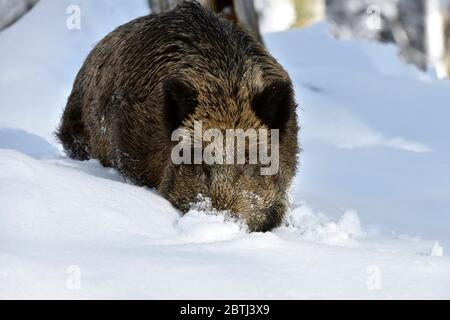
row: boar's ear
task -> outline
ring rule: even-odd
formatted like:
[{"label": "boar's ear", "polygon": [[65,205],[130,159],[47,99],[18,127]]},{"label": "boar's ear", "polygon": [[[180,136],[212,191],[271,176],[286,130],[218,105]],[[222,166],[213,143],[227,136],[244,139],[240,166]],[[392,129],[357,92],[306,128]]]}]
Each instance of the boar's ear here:
[{"label": "boar's ear", "polygon": [[295,110],[295,106],[293,90],[290,82],[280,80],[276,80],[268,85],[259,93],[253,98],[252,107],[257,117],[261,119],[270,129],[279,129],[282,133],[285,128],[288,121]]},{"label": "boar's ear", "polygon": [[190,114],[194,112],[195,107],[197,104],[197,93],[194,87],[193,87],[184,80],[176,79],[168,79],[163,83],[164,99],[164,108],[165,118],[168,128],[171,132],[179,127],[184,119]]}]

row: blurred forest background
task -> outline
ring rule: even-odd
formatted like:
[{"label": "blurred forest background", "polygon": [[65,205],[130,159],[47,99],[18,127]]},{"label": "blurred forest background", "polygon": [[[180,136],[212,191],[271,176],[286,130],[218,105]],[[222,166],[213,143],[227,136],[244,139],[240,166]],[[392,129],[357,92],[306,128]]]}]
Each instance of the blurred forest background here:
[{"label": "blurred forest background", "polygon": [[[434,68],[437,78],[448,78],[450,74],[450,0],[198,0],[205,5],[229,19],[240,23],[262,41],[261,33],[282,31],[291,28],[298,28],[305,27],[319,21],[327,20],[330,25],[331,34],[337,38],[349,39],[354,37],[383,42],[394,43],[399,49],[399,55],[405,62],[414,64],[422,70],[426,70],[430,67]],[[7,28],[29,11],[40,0],[0,0],[0,30]],[[148,0],[149,6],[154,13],[168,10],[183,0]]]}]

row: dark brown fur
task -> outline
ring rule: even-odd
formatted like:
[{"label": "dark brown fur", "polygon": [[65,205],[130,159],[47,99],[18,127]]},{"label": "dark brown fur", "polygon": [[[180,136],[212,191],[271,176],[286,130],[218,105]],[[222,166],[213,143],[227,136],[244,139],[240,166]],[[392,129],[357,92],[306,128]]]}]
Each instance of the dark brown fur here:
[{"label": "dark brown fur", "polygon": [[[253,231],[266,231],[279,225],[287,209],[286,193],[295,172],[298,148],[294,94],[289,76],[258,42],[235,25],[207,11],[195,2],[187,1],[172,11],[156,15],[150,15],[132,21],[118,28],[105,37],[88,56],[76,79],[57,134],[69,156],[81,160],[96,158],[105,166],[117,168],[123,175],[139,185],[154,187],[176,207],[185,212],[197,201],[199,194],[209,198],[216,209],[228,210],[242,217]],[[173,165],[170,156],[174,143],[170,139],[172,130],[181,127],[192,129],[192,120],[202,120],[204,129],[213,128],[223,129],[274,128],[280,129],[280,172],[273,176],[261,176],[255,164],[244,168],[238,165]]]}]

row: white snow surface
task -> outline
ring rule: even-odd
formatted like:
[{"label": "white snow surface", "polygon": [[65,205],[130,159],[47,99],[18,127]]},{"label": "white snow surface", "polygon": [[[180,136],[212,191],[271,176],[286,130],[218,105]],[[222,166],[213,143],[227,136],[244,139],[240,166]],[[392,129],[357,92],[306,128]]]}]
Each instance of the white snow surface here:
[{"label": "white snow surface", "polygon": [[[41,0],[23,19],[0,34],[0,249],[0,299],[11,298],[112,298],[297,299],[338,298],[387,299],[450,298],[450,259],[445,255],[450,243],[450,145],[448,124],[450,95],[450,84],[420,73],[399,61],[394,47],[358,41],[340,42],[329,37],[326,25],[319,24],[309,28],[267,35],[265,39],[270,50],[289,71],[295,83],[302,129],[300,136],[303,149],[299,171],[294,183],[292,207],[283,226],[267,233],[249,233],[244,224],[210,208],[207,199],[183,216],[153,190],[128,184],[114,169],[103,168],[96,160],[84,162],[73,161],[62,155],[53,135],[76,73],[92,46],[115,26],[147,12],[146,1],[81,1]],[[67,30],[65,22],[67,5],[80,4],[83,19],[81,30]]]}]

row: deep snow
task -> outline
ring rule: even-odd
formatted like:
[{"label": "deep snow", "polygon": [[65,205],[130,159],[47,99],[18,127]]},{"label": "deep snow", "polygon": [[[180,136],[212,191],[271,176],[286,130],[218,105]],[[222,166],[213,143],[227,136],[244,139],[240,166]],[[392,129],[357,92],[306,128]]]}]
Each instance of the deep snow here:
[{"label": "deep snow", "polygon": [[[302,152],[300,171],[293,190],[293,207],[284,226],[268,233],[248,233],[242,224],[198,207],[183,217],[154,191],[129,184],[114,170],[101,167],[97,161],[77,162],[63,156],[51,133],[56,126],[74,77],[84,58],[96,41],[116,26],[147,11],[146,1],[72,1],[43,0],[18,23],[0,34],[0,298],[364,298],[450,298],[450,261],[445,250],[450,246],[450,147],[448,127],[450,92],[448,82],[438,82],[399,61],[393,47],[358,41],[340,42],[329,37],[324,23],[305,29],[265,35],[268,47],[289,71],[295,81],[300,110]],[[81,30],[67,30],[65,24],[67,5],[80,3],[83,17]]]}]

